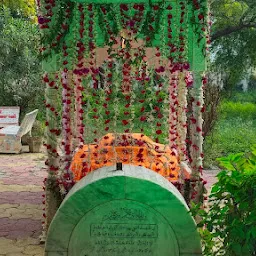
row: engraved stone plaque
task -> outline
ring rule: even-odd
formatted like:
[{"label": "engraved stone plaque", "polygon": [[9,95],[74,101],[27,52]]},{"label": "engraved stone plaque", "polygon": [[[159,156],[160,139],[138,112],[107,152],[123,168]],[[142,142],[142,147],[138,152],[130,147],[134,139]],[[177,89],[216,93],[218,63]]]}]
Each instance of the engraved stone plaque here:
[{"label": "engraved stone plaque", "polygon": [[84,216],[74,230],[70,242],[69,251],[69,255],[90,256],[128,256],[132,255],[137,256],[156,256],[160,255],[165,256],[169,255],[170,250],[173,256],[178,255],[178,245],[174,234],[170,226],[161,214],[148,206],[135,201],[125,200],[116,200],[95,208]]},{"label": "engraved stone plaque", "polygon": [[128,165],[123,165],[122,170],[116,170],[114,166],[104,167],[89,174],[75,185],[63,201],[50,226],[48,233],[45,250],[45,256],[159,256],[191,256],[202,255],[200,240],[194,221],[188,212],[188,208],[182,196],[172,184],[160,175],[143,167]]}]

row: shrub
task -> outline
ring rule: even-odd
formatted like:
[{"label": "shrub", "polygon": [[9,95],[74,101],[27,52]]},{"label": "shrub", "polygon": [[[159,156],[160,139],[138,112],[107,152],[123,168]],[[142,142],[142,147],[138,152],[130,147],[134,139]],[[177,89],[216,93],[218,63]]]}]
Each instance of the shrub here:
[{"label": "shrub", "polygon": [[202,239],[204,255],[228,255],[226,256],[256,255],[256,184],[256,148],[255,146],[249,154],[244,153],[234,154],[224,158],[220,158],[219,162],[226,169],[218,174],[218,181],[212,188],[209,201],[209,209],[205,210],[199,205],[194,205],[191,211],[192,215],[200,219],[198,226]]},{"label": "shrub", "polygon": [[222,103],[220,110],[221,112],[221,117],[224,119],[232,119],[236,118],[247,119],[255,119],[256,117],[256,104],[251,103],[247,102],[243,103],[239,102],[229,102],[231,101]]},{"label": "shrub", "polygon": [[256,104],[256,90],[254,89],[252,90],[250,90],[246,92],[237,92],[237,93],[233,95],[232,100],[234,102],[247,103],[245,102],[249,103],[248,102]]}]

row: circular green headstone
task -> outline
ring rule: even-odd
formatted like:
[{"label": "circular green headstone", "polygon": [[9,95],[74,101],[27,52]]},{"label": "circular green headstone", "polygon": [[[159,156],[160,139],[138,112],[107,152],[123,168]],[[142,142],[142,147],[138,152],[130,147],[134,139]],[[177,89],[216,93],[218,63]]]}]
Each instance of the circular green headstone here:
[{"label": "circular green headstone", "polygon": [[66,255],[73,256],[156,256],[201,255],[201,245],[194,221],[188,212],[188,208],[183,198],[173,185],[160,175],[143,167],[128,165],[123,165],[123,170],[117,171],[114,166],[102,168],[91,173],[75,185],[62,203],[51,224],[48,234],[45,251],[48,256]]},{"label": "circular green headstone", "polygon": [[70,241],[68,252],[69,255],[94,256],[108,256],[121,255],[125,256],[136,255],[157,255],[168,256],[171,251],[173,256],[179,255],[178,244],[174,233],[171,227],[162,215],[147,205],[130,200],[115,200],[104,204],[103,204],[95,208],[83,217],[73,231]]}]

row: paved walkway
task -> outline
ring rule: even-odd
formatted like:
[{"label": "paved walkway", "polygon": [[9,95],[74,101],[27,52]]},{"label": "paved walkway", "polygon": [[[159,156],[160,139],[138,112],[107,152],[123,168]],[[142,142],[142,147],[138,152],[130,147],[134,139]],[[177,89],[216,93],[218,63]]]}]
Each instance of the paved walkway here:
[{"label": "paved walkway", "polygon": [[[21,256],[26,255],[39,256],[43,256],[43,245],[40,245],[39,239],[42,229],[42,215],[43,188],[42,190],[43,181],[46,176],[46,172],[44,164],[45,158],[44,154],[34,154],[25,153],[18,155],[14,155],[0,154],[0,256]],[[208,181],[207,187],[209,188],[215,180],[216,171],[207,171],[204,178]]]},{"label": "paved walkway", "polygon": [[43,180],[46,176],[46,172],[44,168],[44,154],[32,154],[24,153],[19,155],[7,155],[0,154],[0,256],[21,256],[25,255],[38,256],[43,256],[43,246],[39,244],[39,239],[42,229],[42,212],[43,188],[42,190]]}]

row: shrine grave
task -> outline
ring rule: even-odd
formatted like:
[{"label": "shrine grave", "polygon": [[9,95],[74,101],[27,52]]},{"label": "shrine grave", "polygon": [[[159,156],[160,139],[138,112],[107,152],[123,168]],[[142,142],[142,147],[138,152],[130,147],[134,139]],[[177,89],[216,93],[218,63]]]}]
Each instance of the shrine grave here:
[{"label": "shrine grave", "polygon": [[153,171],[140,166],[124,165],[120,167],[112,166],[101,168],[89,174],[74,186],[61,205],[56,214],[49,229],[46,245],[45,255],[50,256],[64,255],[81,256],[126,256],[130,255],[139,256],[174,256],[201,255],[201,246],[195,223],[190,215],[189,210],[180,192],[169,182],[165,178]]}]

